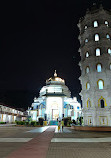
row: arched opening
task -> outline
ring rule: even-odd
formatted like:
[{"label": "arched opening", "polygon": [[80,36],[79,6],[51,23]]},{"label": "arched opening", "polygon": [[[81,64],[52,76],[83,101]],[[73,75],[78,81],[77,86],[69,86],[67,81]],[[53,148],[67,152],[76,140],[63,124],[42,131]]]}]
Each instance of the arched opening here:
[{"label": "arched opening", "polygon": [[103,108],[105,107],[105,104],[103,99],[101,99],[100,102],[100,107]]},{"label": "arched opening", "polygon": [[88,41],[87,37],[85,40],[85,43],[89,42]]},{"label": "arched opening", "polygon": [[86,52],[86,58],[90,57],[89,56],[89,52]]},{"label": "arched opening", "polygon": [[87,27],[88,28],[86,24],[84,28],[86,32]]},{"label": "arched opening", "polygon": [[99,41],[99,35],[97,34],[95,34],[95,41]]},{"label": "arched opening", "polygon": [[106,38],[110,40],[110,35],[108,34],[107,33]]},{"label": "arched opening", "polygon": [[98,22],[96,21],[94,21],[94,27],[98,27]]},{"label": "arched opening", "polygon": [[88,107],[91,107],[91,102],[92,101],[88,100]]},{"label": "arched opening", "polygon": [[96,48],[96,56],[100,56],[100,48]]},{"label": "arched opening", "polygon": [[86,73],[89,73],[89,66],[87,66],[86,69]]},{"label": "arched opening", "polygon": [[97,64],[97,72],[101,72],[102,70],[102,65],[101,64]]},{"label": "arched opening", "polygon": [[99,89],[103,89],[104,85],[104,81],[102,80],[98,80],[97,85],[98,83],[98,87]]},{"label": "arched opening", "polygon": [[110,62],[109,68],[111,71],[111,64]]},{"label": "arched opening", "polygon": [[105,25],[108,26],[109,26],[108,21],[105,21]]},{"label": "arched opening", "polygon": [[90,85],[87,81],[86,85],[86,89],[89,90],[90,89]]},{"label": "arched opening", "polygon": [[108,52],[111,56],[111,48],[108,48]]}]

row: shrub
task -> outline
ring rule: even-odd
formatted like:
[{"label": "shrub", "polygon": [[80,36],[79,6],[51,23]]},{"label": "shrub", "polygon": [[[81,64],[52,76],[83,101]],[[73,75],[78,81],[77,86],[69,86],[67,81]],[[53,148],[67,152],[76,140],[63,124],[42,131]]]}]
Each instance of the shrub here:
[{"label": "shrub", "polygon": [[65,117],[67,118],[63,118],[64,122],[64,125],[67,126],[69,120],[70,121],[71,121],[71,117]]},{"label": "shrub", "polygon": [[39,122],[36,122],[36,125],[40,125]]},{"label": "shrub", "polygon": [[17,125],[25,125],[25,121],[15,121]]},{"label": "shrub", "polygon": [[27,122],[26,120],[25,125],[28,126],[29,124],[28,120]]},{"label": "shrub", "polygon": [[43,125],[44,118],[39,118],[39,124],[42,125]]},{"label": "shrub", "polygon": [[36,126],[36,121],[31,121],[31,125],[34,126]]},{"label": "shrub", "polygon": [[0,122],[0,124],[6,124],[6,122]]}]

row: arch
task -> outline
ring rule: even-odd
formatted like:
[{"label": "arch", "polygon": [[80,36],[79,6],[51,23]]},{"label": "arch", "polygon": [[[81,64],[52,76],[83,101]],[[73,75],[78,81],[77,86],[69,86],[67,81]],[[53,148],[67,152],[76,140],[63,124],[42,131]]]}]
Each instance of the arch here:
[{"label": "arch", "polygon": [[87,108],[90,107],[91,107],[91,102],[89,98],[88,97],[87,104]]},{"label": "arch", "polygon": [[100,102],[100,107],[103,108],[105,107],[105,104],[103,99],[101,99]]},{"label": "arch", "polygon": [[88,65],[86,68],[86,74],[89,73],[90,69]]},{"label": "arch", "polygon": [[109,69],[111,70],[111,62],[109,65]]},{"label": "arch", "polygon": [[110,35],[108,34],[106,34],[106,38],[110,40]]},{"label": "arch", "polygon": [[109,26],[109,23],[106,19],[104,23],[106,26]]},{"label": "arch", "polygon": [[108,52],[111,56],[111,48],[108,48]]},{"label": "arch", "polygon": [[85,31],[88,27],[86,24],[84,27]]},{"label": "arch", "polygon": [[102,65],[103,64],[99,63],[96,65],[97,72],[101,72],[102,70]]},{"label": "arch", "polygon": [[97,81],[97,85],[99,89],[103,89],[104,87],[104,80],[100,79]]},{"label": "arch", "polygon": [[89,52],[86,52],[86,58],[90,57],[89,56]]},{"label": "arch", "polygon": [[99,34],[95,34],[95,41],[99,41],[100,37],[99,38]]},{"label": "arch", "polygon": [[88,81],[86,84],[86,89],[89,90],[90,89],[90,85]]},{"label": "arch", "polygon": [[101,55],[101,51],[100,48],[96,48],[95,53],[96,51],[96,56],[100,56]]},{"label": "arch", "polygon": [[[106,106],[108,105],[106,104],[106,99],[101,96],[98,101],[98,107],[104,108]],[[104,101],[104,106],[102,105],[104,107],[101,107],[101,102],[103,102]],[[102,103],[103,104],[103,103]]]},{"label": "arch", "polygon": [[94,21],[93,24],[94,27],[98,27],[98,21]]},{"label": "arch", "polygon": [[86,38],[85,41],[86,44],[88,42],[88,38]]}]

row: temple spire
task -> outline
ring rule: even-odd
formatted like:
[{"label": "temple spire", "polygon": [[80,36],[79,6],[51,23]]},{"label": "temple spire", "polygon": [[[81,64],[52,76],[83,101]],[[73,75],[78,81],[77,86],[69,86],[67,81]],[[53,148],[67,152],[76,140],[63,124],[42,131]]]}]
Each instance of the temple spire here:
[{"label": "temple spire", "polygon": [[57,74],[55,69],[54,76],[55,77],[57,77]]}]

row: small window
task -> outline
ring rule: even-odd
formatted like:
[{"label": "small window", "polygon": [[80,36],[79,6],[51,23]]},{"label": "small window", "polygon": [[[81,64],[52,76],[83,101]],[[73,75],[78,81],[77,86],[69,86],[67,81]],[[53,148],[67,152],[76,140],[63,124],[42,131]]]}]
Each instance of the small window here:
[{"label": "small window", "polygon": [[89,42],[88,41],[87,37],[85,40],[85,43]]},{"label": "small window", "polygon": [[97,64],[97,72],[101,72],[102,70],[102,65],[101,64]]},{"label": "small window", "polygon": [[86,24],[84,28],[85,28],[85,30],[88,28]]},{"label": "small window", "polygon": [[111,64],[110,62],[109,68],[111,71]]},{"label": "small window", "polygon": [[105,25],[108,26],[109,26],[108,21],[105,21]]},{"label": "small window", "polygon": [[92,101],[88,100],[88,107],[91,107],[91,102]]},{"label": "small window", "polygon": [[97,34],[95,34],[95,41],[99,41],[99,35]]},{"label": "small window", "polygon": [[105,104],[103,99],[101,99],[100,102],[100,107],[103,108],[104,108]]},{"label": "small window", "polygon": [[111,48],[108,48],[108,52],[111,56]]},{"label": "small window", "polygon": [[96,21],[94,21],[94,27],[98,27],[98,22]]},{"label": "small window", "polygon": [[90,70],[88,65],[86,68],[86,73],[89,73]]},{"label": "small window", "polygon": [[90,85],[87,81],[86,85],[86,89],[89,90],[90,89]]},{"label": "small window", "polygon": [[100,56],[100,48],[96,48],[96,56]]},{"label": "small window", "polygon": [[103,80],[99,80],[98,83],[98,87],[99,89],[103,89],[104,85],[104,84]]},{"label": "small window", "polygon": [[108,34],[107,33],[106,38],[110,40],[110,35]]},{"label": "small window", "polygon": [[89,56],[89,52],[86,52],[86,58],[90,57]]}]

